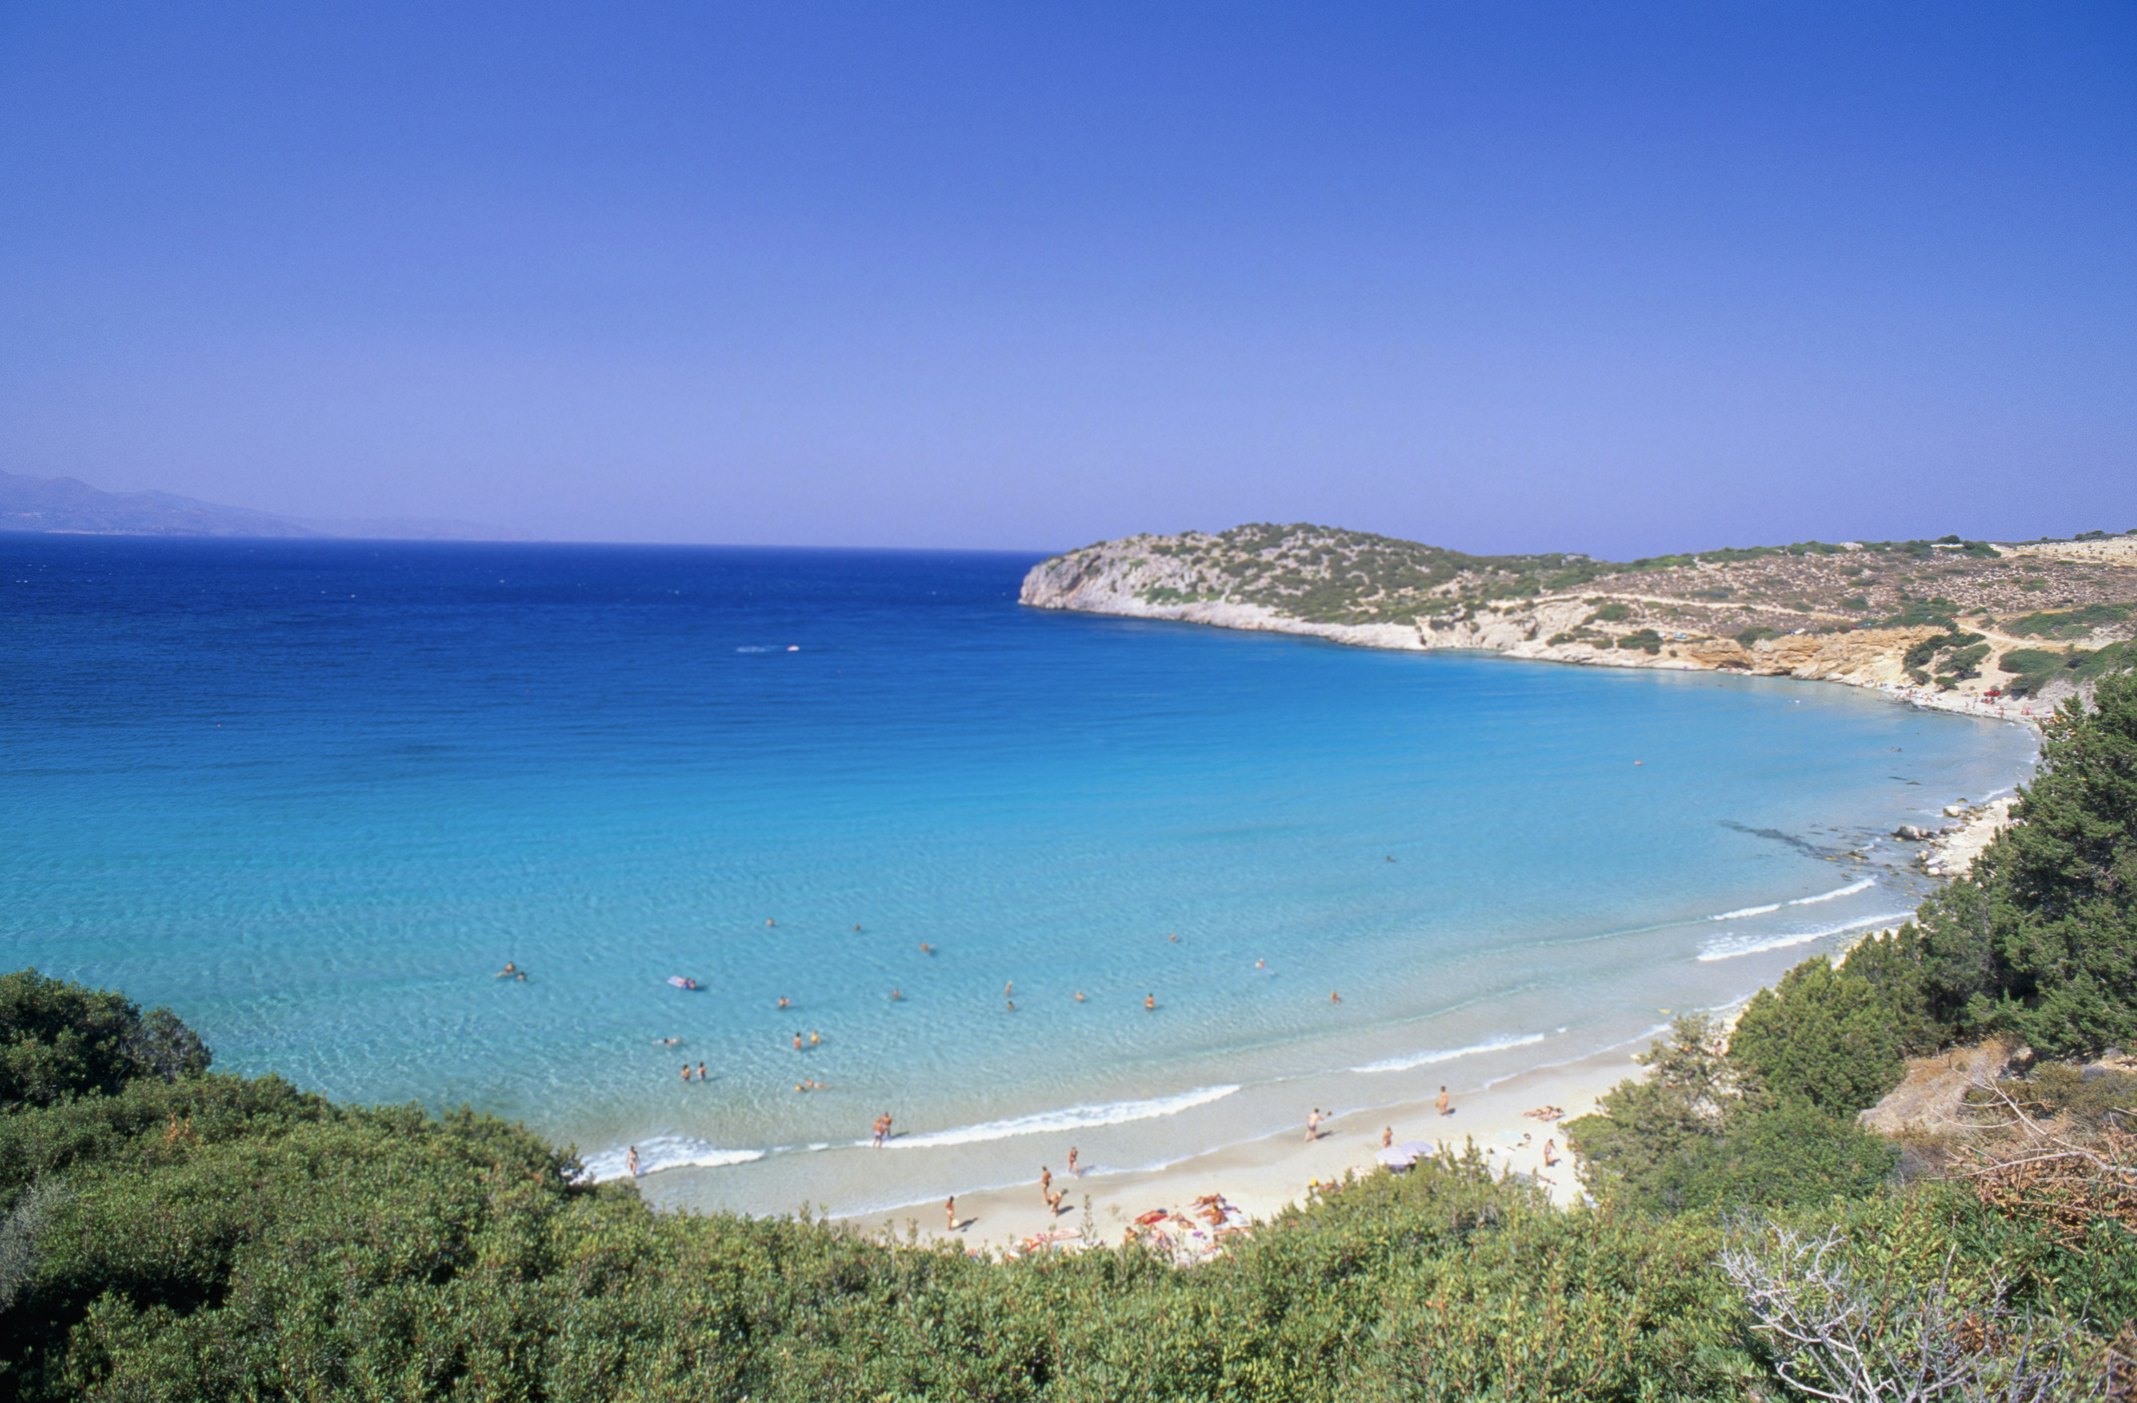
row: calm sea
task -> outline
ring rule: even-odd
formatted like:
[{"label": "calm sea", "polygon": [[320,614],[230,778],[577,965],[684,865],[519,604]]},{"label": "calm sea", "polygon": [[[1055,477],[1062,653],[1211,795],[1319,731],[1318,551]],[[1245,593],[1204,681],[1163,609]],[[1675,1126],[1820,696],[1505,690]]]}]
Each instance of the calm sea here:
[{"label": "calm sea", "polygon": [[[1021,610],[1014,600],[1030,555],[296,542],[200,542],[0,536],[0,958],[176,1007],[233,1071],[272,1072],[341,1099],[471,1105],[525,1121],[614,1174],[629,1142],[704,1202],[761,1210],[832,1195],[895,1202],[971,1182],[1001,1140],[1077,1134],[1100,1167],[1140,1164],[1292,1124],[1301,1078],[1324,1105],[1398,1100],[1638,1038],[1668,1009],[1725,1004],[1848,932],[1910,908],[1922,889],[1884,832],[2013,785],[2034,754],[2019,728],[1912,711],[1843,687],[1344,649],[1307,640]],[[831,1168],[887,1108],[905,1134],[860,1190]]]}]

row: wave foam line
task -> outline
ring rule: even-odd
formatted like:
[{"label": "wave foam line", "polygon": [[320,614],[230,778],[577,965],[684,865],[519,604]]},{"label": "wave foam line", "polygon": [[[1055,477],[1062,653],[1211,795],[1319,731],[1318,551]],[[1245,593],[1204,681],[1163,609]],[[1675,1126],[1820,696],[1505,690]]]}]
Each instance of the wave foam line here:
[{"label": "wave foam line", "polygon": [[1378,1073],[1402,1071],[1474,1055],[1536,1044],[1553,1035],[1539,1032],[1524,1035],[1503,1037],[1454,1049],[1434,1049],[1387,1059],[1348,1069],[1358,1073]]},{"label": "wave foam line", "polygon": [[1824,893],[1791,900],[1786,904],[1790,906],[1803,906],[1817,904],[1854,894],[1871,888],[1876,885],[1875,879],[1865,878]]},{"label": "wave foam line", "polygon": [[1712,921],[1727,921],[1768,914],[1778,911],[1782,908],[1782,903],[1778,902],[1733,910],[1707,917]]},{"label": "wave foam line", "polygon": [[1857,930],[1901,923],[1912,918],[1914,913],[1909,909],[1872,916],[1828,926],[1777,935],[1763,940],[1730,943],[1711,946],[1696,957],[1699,962],[1712,962],[1742,957],[1814,942],[1833,936]]},{"label": "wave foam line", "polygon": [[[675,1135],[660,1135],[638,1142],[640,1176],[666,1170],[691,1167],[712,1168],[751,1162],[764,1158],[763,1150],[725,1150],[699,1139]],[[628,1146],[612,1148],[583,1156],[584,1180],[590,1182],[607,1182],[629,1178]]]},{"label": "wave foam line", "polygon": [[1228,1097],[1241,1089],[1237,1084],[1197,1089],[1165,1097],[1064,1108],[933,1132],[899,1135],[887,1143],[894,1149],[926,1148],[972,1144],[1025,1135],[1111,1125],[1172,1115]]}]

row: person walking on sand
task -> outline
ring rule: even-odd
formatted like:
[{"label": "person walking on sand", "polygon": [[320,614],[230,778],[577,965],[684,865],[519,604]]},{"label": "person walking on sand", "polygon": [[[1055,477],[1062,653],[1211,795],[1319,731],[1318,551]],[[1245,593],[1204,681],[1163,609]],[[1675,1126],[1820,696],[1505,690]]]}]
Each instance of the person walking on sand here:
[{"label": "person walking on sand", "polygon": [[627,1172],[632,1178],[640,1177],[640,1160],[638,1148],[634,1145],[629,1147],[626,1162]]},{"label": "person walking on sand", "polygon": [[954,1232],[959,1229],[955,1197],[953,1193],[946,1200],[945,1206],[947,1222],[947,1230]]},{"label": "person walking on sand", "polygon": [[884,1113],[875,1118],[873,1125],[873,1147],[879,1150],[883,1146],[887,1131],[888,1113]]},{"label": "person walking on sand", "polygon": [[1453,1114],[1450,1097],[1446,1086],[1442,1085],[1439,1090],[1434,1103],[1438,1114],[1444,1117]]},{"label": "person walking on sand", "polygon": [[1073,1176],[1080,1177],[1082,1171],[1079,1165],[1079,1152],[1076,1146],[1071,1146],[1068,1152],[1067,1165],[1068,1172]]},{"label": "person walking on sand", "polygon": [[1043,1199],[1050,1193],[1053,1177],[1049,1167],[1042,1165],[1042,1173],[1039,1180]]},{"label": "person walking on sand", "polygon": [[1310,1143],[1317,1141],[1320,1135],[1320,1127],[1322,1116],[1321,1110],[1317,1107],[1311,1111],[1307,1120],[1307,1126],[1305,1140]]},{"label": "person walking on sand", "polygon": [[1381,1143],[1383,1149],[1392,1147],[1392,1126],[1384,1127]]},{"label": "person walking on sand", "polygon": [[1545,1168],[1555,1167],[1558,1157],[1555,1143],[1555,1139],[1547,1139],[1542,1150],[1542,1161]]}]

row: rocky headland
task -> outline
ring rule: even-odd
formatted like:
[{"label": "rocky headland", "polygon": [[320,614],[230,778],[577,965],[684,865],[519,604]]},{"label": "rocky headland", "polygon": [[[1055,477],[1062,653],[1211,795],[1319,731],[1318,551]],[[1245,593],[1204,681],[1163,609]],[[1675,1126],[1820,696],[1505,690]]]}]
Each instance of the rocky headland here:
[{"label": "rocky headland", "polygon": [[1309,635],[1356,646],[1419,650],[1452,648],[1587,665],[1725,671],[1871,686],[1917,704],[2022,720],[2036,718],[2104,672],[2137,663],[2137,534],[2019,544],[1960,540],[1822,543],[1725,550],[1613,564],[1573,554],[1486,557],[1327,527],[1255,525],[1216,534],[1137,535],[1069,551],[1034,566],[1022,584],[1021,601],[1028,606]]}]

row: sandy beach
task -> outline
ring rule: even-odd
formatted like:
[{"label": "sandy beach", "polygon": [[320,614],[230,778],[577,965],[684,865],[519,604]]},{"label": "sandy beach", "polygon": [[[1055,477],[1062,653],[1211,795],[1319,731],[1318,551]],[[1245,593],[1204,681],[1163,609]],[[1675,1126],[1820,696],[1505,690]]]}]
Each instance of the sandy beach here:
[{"label": "sandy beach", "polygon": [[[1065,1164],[1072,1139],[1017,1146],[1034,1165],[1031,1182],[1009,1189],[985,1189],[956,1196],[958,1227],[950,1228],[943,1203],[931,1201],[839,1219],[856,1229],[903,1239],[913,1224],[925,1241],[955,1241],[971,1251],[1004,1254],[1030,1250],[1037,1235],[1050,1233],[1066,1247],[1120,1242],[1138,1217],[1160,1209],[1186,1218],[1198,1200],[1217,1194],[1244,1219],[1263,1222],[1347,1176],[1387,1172],[1377,1161],[1385,1130],[1397,1145],[1422,1141],[1458,1154],[1473,1144],[1500,1173],[1533,1178],[1562,1206],[1583,1198],[1562,1124],[1589,1112],[1609,1089],[1642,1071],[1634,1059],[1648,1044],[1602,1052],[1573,1063],[1533,1068],[1472,1091],[1454,1087],[1451,1114],[1441,1116],[1430,1099],[1324,1117],[1316,1139],[1306,1139],[1306,1117],[1316,1108],[1302,1105],[1298,1132],[1272,1135],[1200,1154],[1157,1170],[1069,1175]],[[1939,875],[1960,875],[2009,821],[2011,799],[1966,809],[1924,846],[1923,866]],[[1043,1163],[1054,1171],[1053,1188],[1064,1193],[1057,1215],[1041,1196],[1037,1167]],[[1859,941],[1897,928],[1864,931],[1830,956],[1837,962]],[[1555,1140],[1560,1158],[1553,1169],[1542,1164],[1545,1142]],[[1544,1107],[1557,1107],[1563,1115],[1547,1122],[1525,1113]]]},{"label": "sandy beach", "polygon": [[[1441,1117],[1430,1100],[1325,1118],[1315,1141],[1306,1140],[1306,1118],[1314,1107],[1301,1105],[1298,1130],[1208,1152],[1155,1171],[1070,1176],[1064,1168],[1070,1141],[1033,1145],[1022,1153],[1033,1160],[1033,1178],[1026,1186],[958,1195],[959,1230],[948,1231],[943,1204],[934,1201],[844,1219],[860,1231],[887,1231],[902,1240],[912,1221],[926,1240],[954,1239],[973,1250],[1008,1251],[1047,1230],[1066,1230],[1098,1243],[1118,1243],[1136,1217],[1157,1208],[1186,1212],[1197,1198],[1217,1193],[1248,1218],[1263,1221],[1311,1196],[1312,1185],[1382,1171],[1377,1161],[1383,1130],[1392,1129],[1394,1143],[1429,1142],[1459,1154],[1471,1142],[1502,1172],[1538,1176],[1556,1201],[1569,1204],[1581,1197],[1568,1155],[1549,1171],[1542,1166],[1543,1144],[1554,1139],[1564,1157],[1562,1124],[1524,1116],[1531,1109],[1556,1105],[1568,1120],[1590,1111],[1598,1097],[1639,1070],[1631,1059],[1639,1047],[1603,1053],[1570,1065],[1538,1068],[1470,1093],[1453,1086],[1452,1113]],[[1054,1189],[1067,1191],[1057,1218],[1042,1201],[1037,1172],[1042,1161],[1055,1171]]]}]

